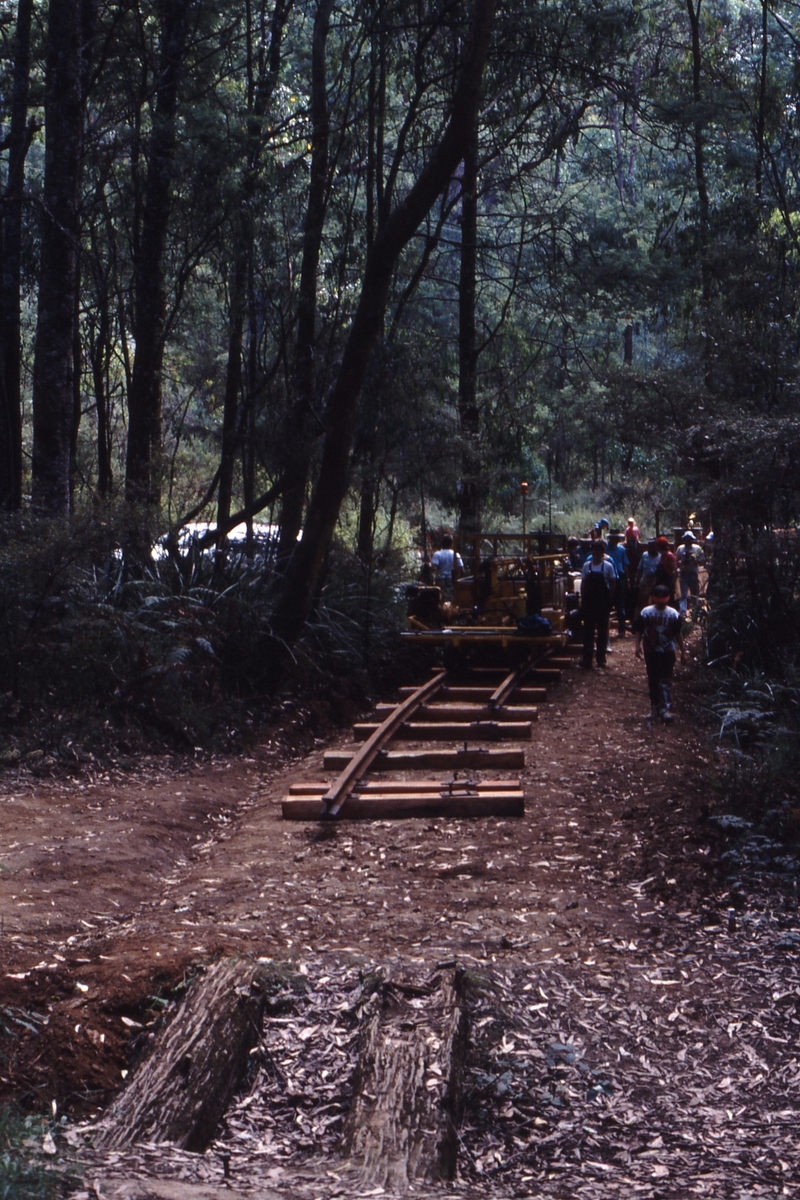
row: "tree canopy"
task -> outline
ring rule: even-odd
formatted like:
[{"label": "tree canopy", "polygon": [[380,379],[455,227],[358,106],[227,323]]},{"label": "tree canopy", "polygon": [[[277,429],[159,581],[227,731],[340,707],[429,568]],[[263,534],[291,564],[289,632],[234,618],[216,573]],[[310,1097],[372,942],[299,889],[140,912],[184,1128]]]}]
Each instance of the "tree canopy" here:
[{"label": "tree canopy", "polygon": [[157,533],[201,517],[224,531],[267,510],[282,530],[274,632],[286,645],[299,636],[344,507],[359,512],[355,542],[362,557],[372,556],[379,508],[393,531],[396,515],[432,497],[473,525],[528,479],[534,489],[671,477],[691,496],[728,482],[733,503],[711,497],[720,520],[788,524],[798,517],[791,488],[749,486],[741,430],[758,429],[777,446],[791,437],[798,404],[799,26],[793,5],[734,0],[534,0],[496,6],[491,0],[243,1],[218,8],[202,0],[8,1],[0,22],[0,213],[3,265],[0,293],[0,505],[7,515],[29,507],[49,521],[123,496]]}]

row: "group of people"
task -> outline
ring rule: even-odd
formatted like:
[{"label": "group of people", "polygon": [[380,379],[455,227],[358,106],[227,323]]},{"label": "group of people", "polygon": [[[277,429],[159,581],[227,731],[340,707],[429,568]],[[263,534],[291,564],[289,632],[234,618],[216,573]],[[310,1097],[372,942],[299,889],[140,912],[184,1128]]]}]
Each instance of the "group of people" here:
[{"label": "group of people", "polygon": [[[699,569],[706,559],[692,531],[685,531],[674,554],[666,537],[651,538],[642,548],[635,520],[630,517],[623,538],[607,542],[608,522],[602,518],[592,529],[588,552],[581,566],[580,608],[583,627],[583,668],[591,669],[595,657],[598,668],[605,668],[610,650],[608,643],[611,614],[615,612],[620,637],[624,637],[628,621],[636,638],[636,657],[645,657],[652,716],[671,722],[671,680],[678,648],[684,660],[685,650],[681,630],[681,618],[686,615],[690,598],[699,596]],[[580,553],[578,539],[570,539],[570,553]],[[674,606],[678,584],[680,588],[679,611]]]},{"label": "group of people", "polygon": [[582,570],[591,555],[594,543],[604,541],[604,553],[613,564],[615,583],[613,609],[617,618],[620,635],[624,635],[626,621],[630,623],[648,602],[654,586],[662,584],[668,588],[671,602],[676,600],[676,588],[680,590],[680,613],[686,615],[690,598],[699,596],[699,569],[706,562],[703,549],[691,530],[685,531],[675,553],[671,550],[669,541],[665,536],[653,537],[643,544],[639,541],[639,531],[632,516],[628,521],[624,535],[608,540],[608,522],[604,518],[597,522],[590,533],[590,548],[585,548],[577,538],[568,538],[568,551],[572,570]]},{"label": "group of people", "polygon": [[[699,570],[705,562],[704,552],[691,529],[684,532],[674,553],[665,536],[650,538],[643,546],[635,519],[630,516],[623,535],[611,535],[608,519],[602,518],[593,526],[587,544],[570,537],[567,544],[570,568],[581,573],[579,613],[583,631],[582,667],[592,669],[594,659],[601,669],[607,665],[611,616],[615,617],[619,638],[625,637],[629,625],[636,639],[635,654],[645,659],[651,708],[650,717],[671,721],[671,679],[678,649],[685,659],[681,625],[691,599],[700,595]],[[464,569],[463,561],[453,546],[452,534],[445,534],[431,562],[446,598],[452,596],[453,581]],[[679,588],[679,609],[674,607]]]}]

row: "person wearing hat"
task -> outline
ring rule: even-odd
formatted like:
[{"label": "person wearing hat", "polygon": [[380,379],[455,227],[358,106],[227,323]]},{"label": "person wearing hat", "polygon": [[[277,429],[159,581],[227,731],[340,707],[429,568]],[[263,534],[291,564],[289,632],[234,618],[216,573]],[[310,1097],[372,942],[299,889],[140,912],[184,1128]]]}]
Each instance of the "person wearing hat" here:
[{"label": "person wearing hat", "polygon": [[609,617],[615,594],[617,580],[614,565],[606,554],[606,542],[600,538],[592,542],[591,555],[582,568],[581,593],[581,612],[584,633],[582,666],[590,670],[596,642],[596,659],[598,667],[605,668],[608,648]]},{"label": "person wearing hat", "polygon": [[658,584],[653,588],[652,604],[643,608],[634,624],[636,658],[644,657],[647,674],[649,695],[651,704],[650,720],[659,717],[667,723],[673,720],[671,709],[671,681],[676,658],[676,646],[680,649],[682,663],[686,661],[686,654],[680,627],[680,614],[669,603],[669,590],[666,584]]},{"label": "person wearing hat", "polygon": [[637,600],[638,596],[637,574],[640,560],[644,552],[644,548],[639,542],[639,530],[633,517],[629,517],[624,535],[624,543],[628,561],[625,578],[625,594],[624,605],[625,615],[628,621],[632,621],[638,610]]},{"label": "person wearing hat", "polygon": [[639,530],[632,517],[628,519],[628,523],[623,535],[625,548],[634,573],[638,565],[639,559],[644,551],[644,547],[640,542],[640,535]]},{"label": "person wearing hat", "polygon": [[699,567],[705,563],[705,556],[691,531],[686,531],[676,552],[677,567],[680,589],[680,610],[681,616],[685,616],[688,608],[688,600],[690,595],[696,600],[699,596]]}]

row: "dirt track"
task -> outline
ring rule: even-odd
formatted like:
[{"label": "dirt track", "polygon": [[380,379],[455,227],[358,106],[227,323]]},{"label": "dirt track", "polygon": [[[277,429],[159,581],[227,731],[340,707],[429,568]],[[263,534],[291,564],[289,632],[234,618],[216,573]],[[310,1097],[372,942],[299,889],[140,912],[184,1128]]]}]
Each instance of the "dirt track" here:
[{"label": "dirt track", "polygon": [[[570,671],[541,708],[525,774],[527,813],[522,820],[376,822],[314,827],[282,823],[278,803],[292,779],[321,773],[321,747],[310,758],[279,770],[273,746],[248,759],[194,764],[180,774],[150,762],[139,776],[56,783],[5,775],[0,853],[0,1011],[0,1089],[43,1110],[55,1099],[72,1122],[99,1111],[150,1039],[161,1010],[199,962],[237,951],[292,963],[312,984],[306,1023],[327,987],[346,995],[375,964],[412,964],[420,973],[453,959],[493,980],[492,1000],[475,998],[473,1081],[467,1098],[459,1194],[546,1196],[773,1196],[797,1194],[797,1067],[798,948],[785,930],[796,914],[771,910],[779,895],[731,897],[719,872],[708,795],[697,770],[712,753],[683,705],[679,680],[674,726],[648,728],[644,675],[628,640],[616,643],[607,673]],[[233,1163],[239,1188],[251,1195],[356,1194],[323,1172],[335,1159],[336,1123],[315,1137],[293,1111],[285,1133],[275,1124],[272,1157],[243,1155]],[[222,1196],[220,1161],[213,1155],[91,1165],[102,1196]],[[174,1182],[125,1183],[146,1170]]]}]

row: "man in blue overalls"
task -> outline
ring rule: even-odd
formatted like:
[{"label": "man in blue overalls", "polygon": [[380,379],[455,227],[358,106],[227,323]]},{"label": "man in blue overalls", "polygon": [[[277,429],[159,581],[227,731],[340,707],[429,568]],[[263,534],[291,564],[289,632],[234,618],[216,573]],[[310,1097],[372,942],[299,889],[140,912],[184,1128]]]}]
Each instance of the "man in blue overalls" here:
[{"label": "man in blue overalls", "polygon": [[596,641],[596,659],[598,667],[605,667],[608,645],[609,617],[617,583],[614,565],[606,555],[606,543],[602,539],[593,541],[590,557],[583,566],[581,586],[581,609],[584,633],[582,666],[590,670]]}]

